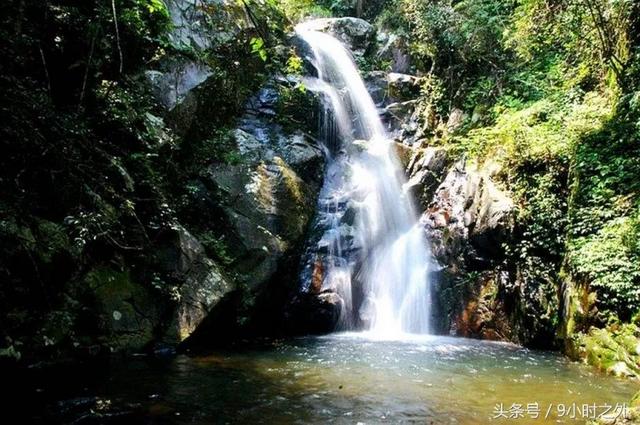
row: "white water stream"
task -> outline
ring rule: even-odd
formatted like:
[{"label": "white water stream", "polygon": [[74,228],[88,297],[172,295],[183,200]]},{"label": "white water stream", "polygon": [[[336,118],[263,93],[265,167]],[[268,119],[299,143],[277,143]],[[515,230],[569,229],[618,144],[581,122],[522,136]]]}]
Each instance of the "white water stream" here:
[{"label": "white water stream", "polygon": [[395,151],[394,142],[388,138],[376,108],[357,69],[351,54],[339,41],[330,35],[312,30],[308,24],[300,24],[296,29],[297,33],[309,46],[313,54],[312,60],[319,77],[305,80],[308,89],[323,93],[326,100],[325,138],[331,138],[331,154],[321,195],[321,212],[326,229],[318,244],[323,253],[322,266],[322,289],[336,291],[344,301],[340,327],[344,329],[354,329],[358,324],[380,338],[393,338],[406,333],[429,333],[429,318],[430,300],[427,273],[429,254],[423,228],[419,223],[412,201],[403,190],[405,178]]}]

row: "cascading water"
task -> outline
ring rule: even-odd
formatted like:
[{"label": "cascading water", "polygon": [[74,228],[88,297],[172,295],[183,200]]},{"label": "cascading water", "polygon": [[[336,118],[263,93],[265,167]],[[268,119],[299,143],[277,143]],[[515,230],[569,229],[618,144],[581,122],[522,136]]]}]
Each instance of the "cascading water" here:
[{"label": "cascading water", "polygon": [[330,155],[320,202],[316,228],[320,228],[322,234],[309,250],[309,263],[313,269],[307,283],[318,291],[336,291],[344,302],[339,325],[343,330],[364,328],[381,337],[393,337],[406,333],[428,333],[430,301],[427,274],[429,255],[424,232],[412,203],[403,189],[405,178],[396,155],[394,144],[388,137],[373,101],[357,69],[351,54],[338,40],[327,34],[313,30],[311,24],[298,25],[296,32],[309,46],[313,54],[311,60],[317,71],[319,77],[306,79],[305,84],[309,89],[323,94],[326,101],[324,120],[325,137]]}]

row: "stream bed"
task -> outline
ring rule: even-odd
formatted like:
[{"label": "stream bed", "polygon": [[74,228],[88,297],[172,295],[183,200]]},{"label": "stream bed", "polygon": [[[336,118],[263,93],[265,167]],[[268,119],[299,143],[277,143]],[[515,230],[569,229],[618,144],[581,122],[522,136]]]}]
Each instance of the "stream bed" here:
[{"label": "stream bed", "polygon": [[[99,370],[69,374],[66,379],[48,380],[47,386],[33,389],[42,403],[42,410],[34,409],[34,422],[53,423],[128,423],[167,424],[258,423],[395,423],[472,424],[495,423],[527,424],[550,423],[584,423],[587,415],[603,413],[605,407],[628,402],[637,389],[637,384],[605,375],[589,367],[570,362],[558,354],[531,350],[508,344],[449,337],[423,336],[390,341],[371,339],[365,334],[351,333],[270,342],[248,348],[220,351],[201,356],[181,355],[171,359],[161,360],[142,357]],[[582,410],[585,404],[595,408],[589,413]]]}]

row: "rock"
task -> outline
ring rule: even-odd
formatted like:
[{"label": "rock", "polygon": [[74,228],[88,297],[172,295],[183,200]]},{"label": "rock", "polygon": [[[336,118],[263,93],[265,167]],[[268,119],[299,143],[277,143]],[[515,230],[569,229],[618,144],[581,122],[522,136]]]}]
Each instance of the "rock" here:
[{"label": "rock", "polygon": [[313,191],[281,158],[274,158],[273,162],[256,164],[255,166],[228,166],[212,168],[210,176],[213,182],[219,189],[223,210],[230,227],[230,240],[233,247],[234,255],[238,258],[236,269],[244,281],[252,287],[256,287],[267,281],[276,271],[279,259],[290,250],[304,233],[306,226],[312,215],[315,204]]},{"label": "rock", "polygon": [[152,139],[158,141],[159,145],[164,145],[164,144],[172,142],[174,138],[172,133],[167,127],[165,123],[163,118],[154,115],[148,112],[144,113],[144,121],[147,131],[152,137]]},{"label": "rock", "polygon": [[470,211],[470,215],[476,215],[468,218],[473,221],[470,234],[470,242],[479,251],[487,254],[492,257],[498,257],[502,250],[502,242],[506,241],[510,234],[513,223],[513,219],[512,214],[514,210],[514,206],[512,201],[505,193],[498,189],[489,177],[484,176],[482,180],[481,193],[480,197],[475,198],[475,202],[471,206]]},{"label": "rock", "polygon": [[405,74],[395,73],[389,73],[387,78],[389,89],[389,93],[392,98],[402,101],[411,100],[417,98],[420,94],[422,80],[417,77]]},{"label": "rock", "polygon": [[207,31],[211,17],[207,15],[206,6],[214,6],[210,9],[217,11],[224,10],[224,2],[221,0],[205,0],[201,1],[185,0],[167,0],[166,4],[172,21],[172,27],[169,37],[170,42],[173,47],[177,49],[188,49],[193,48],[201,50],[205,50],[211,47],[215,40],[215,31]]},{"label": "rock", "polygon": [[248,103],[246,112],[234,133],[236,148],[242,159],[239,164],[216,164],[211,166],[207,174],[209,181],[216,190],[215,198],[229,226],[226,238],[236,259],[233,265],[234,271],[249,288],[257,288],[274,276],[283,258],[302,242],[309,222],[315,211],[317,195],[321,185],[324,160],[324,154],[320,147],[304,133],[300,131],[287,132],[270,118],[278,101],[278,94],[268,82]]},{"label": "rock", "polygon": [[421,81],[419,78],[402,74],[392,73],[387,75],[388,93],[387,100],[388,104],[382,112],[382,119],[391,135],[397,140],[405,144],[413,146],[417,143],[420,135],[420,115],[418,110],[420,105],[416,99],[420,92],[420,87]]},{"label": "rock", "polygon": [[388,90],[387,73],[383,71],[373,71],[366,74],[364,78],[367,89],[377,107],[382,107],[389,101]]},{"label": "rock", "polygon": [[269,162],[264,162],[253,165],[232,165],[211,167],[210,178],[219,190],[218,198],[222,202],[224,214],[230,226],[228,239],[232,245],[234,254],[237,259],[235,268],[244,282],[251,287],[255,287],[267,281],[276,271],[279,259],[295,245],[304,233],[307,224],[313,214],[314,200],[314,191],[281,158],[277,157]]},{"label": "rock", "polygon": [[206,256],[204,249],[200,242],[181,226],[177,226],[161,236],[158,256],[163,270],[175,284],[170,293],[176,306],[164,338],[164,342],[175,344],[182,342],[191,335],[214,307],[228,294],[236,287],[224,278],[218,266]]},{"label": "rock", "polygon": [[[401,164],[402,168],[406,168],[410,160],[414,153],[412,147],[400,142],[396,142],[394,145],[396,155]],[[404,186],[405,190],[408,186]]]},{"label": "rock", "polygon": [[629,346],[631,341],[640,342],[640,328],[633,324],[622,324],[624,325],[600,329],[592,327],[587,334],[577,332],[567,339],[567,354],[575,360],[580,360],[610,374],[620,377],[637,379],[640,375],[640,355],[636,354]]},{"label": "rock", "polygon": [[153,343],[157,343],[159,334],[162,343],[174,346],[188,338],[209,313],[235,287],[224,278],[217,265],[206,256],[203,245],[186,230],[179,225],[159,235],[156,242],[156,253],[157,269],[163,273],[164,279],[145,284],[132,278],[129,270],[119,271],[108,267],[97,268],[88,273],[85,279],[87,288],[91,291],[97,311],[98,325],[105,337],[104,343],[116,351],[134,352],[144,350]]},{"label": "rock", "polygon": [[396,73],[404,73],[408,72],[411,66],[411,59],[408,50],[406,40],[402,37],[395,34],[389,34],[384,32],[378,33],[377,41],[379,46],[376,56],[379,59],[391,62],[392,71]]},{"label": "rock", "polygon": [[434,277],[434,295],[437,327],[457,335],[525,343],[532,341],[536,332],[546,330],[542,324],[521,324],[522,313],[514,310],[513,305],[504,300],[513,298],[527,297],[519,306],[525,311],[536,311],[537,318],[542,314],[536,309],[545,309],[543,304],[530,305],[529,298],[537,298],[536,294],[521,295],[519,288],[525,283],[512,281],[512,275],[502,268],[503,255],[502,246],[512,235],[514,205],[506,193],[500,190],[493,181],[485,168],[475,168],[467,167],[464,160],[459,161],[448,169],[448,154],[440,148],[426,148],[417,152],[410,162],[408,168],[410,175],[409,186],[427,209],[420,220],[425,224],[434,258],[443,269]]},{"label": "rock", "polygon": [[343,307],[344,302],[338,294],[332,291],[327,291],[319,294],[307,293],[300,294],[293,302],[289,309],[288,315],[290,319],[289,323],[291,327],[290,331],[293,333],[314,334],[321,334],[334,331],[339,320]]},{"label": "rock", "polygon": [[398,139],[405,140],[404,134],[413,132],[417,129],[413,126],[417,124],[411,119],[416,109],[417,101],[411,100],[412,101],[400,102],[395,102],[390,104],[385,108],[382,116],[388,130],[396,135]]},{"label": "rock", "polygon": [[450,113],[447,122],[446,127],[449,132],[453,132],[457,130],[464,122],[468,118],[465,113],[461,109],[457,108],[453,108]]},{"label": "rock", "polygon": [[[513,211],[513,203],[505,194],[496,187],[491,178],[479,171],[466,169],[464,162],[460,161],[450,170],[442,184],[438,187],[433,201],[426,212],[425,219],[431,229],[437,231],[445,229],[448,236],[448,244],[436,245],[433,252],[436,256],[441,255],[440,261],[445,264],[450,263],[452,256],[461,255],[464,244],[469,243],[469,247],[478,252],[477,259],[484,259],[495,258],[500,252],[502,242],[506,240],[511,228],[511,215]],[[452,243],[452,237],[460,240],[456,243]],[[443,241],[437,236],[434,241]]]},{"label": "rock", "polygon": [[460,336],[492,340],[511,341],[519,340],[512,327],[511,321],[506,311],[503,300],[495,295],[508,277],[505,273],[489,271],[481,274],[472,282],[457,282],[459,286],[453,286],[453,291],[461,287],[470,292],[466,293],[460,292],[454,294],[456,298],[463,301],[462,309],[457,316],[453,327],[455,335]]},{"label": "rock", "polygon": [[476,124],[482,121],[485,117],[487,113],[487,107],[484,105],[476,105],[473,110],[472,112],[471,121],[472,124]]},{"label": "rock", "polygon": [[92,292],[95,302],[97,324],[101,334],[104,335],[104,343],[114,351],[137,352],[142,350],[153,341],[155,328],[159,325],[161,313],[160,300],[143,285],[132,280],[129,271],[120,271],[105,267],[95,269],[88,273],[85,279],[86,285]]},{"label": "rock", "polygon": [[[224,0],[168,0],[166,3],[172,23],[168,38],[171,46],[175,52],[198,52],[203,53],[220,45],[225,45],[231,43],[245,27],[244,12],[238,13],[237,9]],[[167,60],[162,61],[159,69],[145,72],[146,77],[158,102],[168,110],[172,110],[176,105],[180,104],[193,89],[199,86],[212,76],[213,70],[203,62],[193,59],[193,53],[185,54],[175,53]],[[215,27],[211,22],[216,22]]]},{"label": "rock", "polygon": [[184,97],[166,116],[167,122],[170,126],[172,130],[177,136],[182,137],[186,136],[198,116],[198,110],[201,105],[199,97],[196,93],[189,91]]},{"label": "rock", "polygon": [[371,49],[375,41],[375,35],[376,31],[374,27],[363,19],[348,17],[340,18],[327,18],[314,20],[306,23],[309,29],[329,33],[341,41],[357,56],[363,57]]},{"label": "rock", "polygon": [[183,101],[187,94],[195,88],[206,81],[212,74],[212,70],[206,65],[184,60],[180,60],[169,65],[167,69],[163,72],[156,70],[145,71],[145,75],[151,87],[153,93],[157,101],[168,110],[172,109],[178,104]]},{"label": "rock", "polygon": [[638,376],[629,368],[625,362],[619,361],[614,364],[607,369],[607,373],[611,374],[617,377],[626,377],[626,378]]},{"label": "rock", "polygon": [[477,190],[482,177],[476,173],[467,173],[462,162],[460,162],[449,171],[444,180],[437,189],[433,200],[423,216],[431,236],[432,252],[437,260],[442,264],[449,264],[462,260],[456,260],[463,255],[468,241],[469,229],[465,223],[470,224],[469,216],[473,211],[467,210],[474,202],[475,197],[479,194]]},{"label": "rock", "polygon": [[428,147],[423,149],[415,149],[412,156],[407,165],[407,173],[409,177],[406,187],[414,199],[418,200],[421,205],[425,208],[429,205],[437,187],[443,179],[446,168],[449,164],[449,155],[446,149],[435,147]]}]

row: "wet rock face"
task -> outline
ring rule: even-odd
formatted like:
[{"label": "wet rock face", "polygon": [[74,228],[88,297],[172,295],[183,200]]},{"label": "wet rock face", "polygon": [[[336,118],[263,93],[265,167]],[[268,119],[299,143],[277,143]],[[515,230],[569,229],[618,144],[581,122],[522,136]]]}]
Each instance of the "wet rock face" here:
[{"label": "wet rock face", "polygon": [[246,114],[233,134],[241,160],[236,164],[217,164],[210,167],[208,177],[216,190],[216,197],[230,227],[228,238],[233,247],[233,253],[238,259],[233,268],[243,282],[254,288],[270,280],[278,269],[280,259],[298,246],[314,213],[318,191],[321,185],[324,156],[320,146],[301,131],[285,132],[281,126],[272,122],[277,94],[272,86],[268,85],[250,100]]},{"label": "wet rock face", "polygon": [[421,124],[420,107],[418,100],[422,79],[411,75],[373,71],[368,74],[366,78],[367,87],[380,112],[381,117],[390,136],[400,143],[410,146],[416,146],[424,139],[425,130]]},{"label": "wet rock face", "polygon": [[325,292],[301,294],[289,307],[287,314],[289,321],[289,331],[296,334],[320,334],[334,331],[340,317],[344,302],[337,293],[330,291]]},{"label": "wet rock face", "polygon": [[185,60],[181,60],[168,65],[164,71],[152,70],[146,72],[145,75],[154,95],[160,104],[168,110],[170,110],[183,101],[189,92],[203,83],[212,75],[212,70],[205,65]]},{"label": "wet rock face", "polygon": [[[423,216],[433,234],[446,232],[449,243],[435,246],[433,254],[442,262],[449,263],[455,256],[463,254],[468,255],[473,252],[463,252],[462,242],[468,242],[470,250],[477,252],[472,256],[478,261],[485,262],[500,255],[501,243],[505,242],[512,224],[513,203],[504,193],[497,188],[489,176],[480,172],[466,169],[463,162],[458,162],[448,173],[441,185],[437,189],[432,202]],[[443,241],[443,237],[434,237],[438,241]]]},{"label": "wet rock face", "polygon": [[[168,35],[168,41],[175,52],[198,52],[203,53],[221,46],[228,45],[234,40],[243,29],[243,25],[237,10],[228,2],[224,0],[167,0],[166,4],[172,23],[172,29]],[[209,66],[201,61],[194,59],[194,55],[177,53],[171,55],[160,62],[157,69],[149,70],[144,73],[148,83],[158,103],[169,111],[182,103],[194,89],[200,86],[214,75],[214,70]]]},{"label": "wet rock face", "polygon": [[[206,8],[220,15],[213,18],[226,22],[220,18],[228,16],[229,12],[222,0],[168,0],[167,5],[173,26],[169,36],[170,45],[178,50],[185,50],[194,49],[198,51],[204,51],[219,43],[227,42],[233,38],[239,29],[230,27],[226,28],[217,28],[216,32],[209,29],[212,17],[207,15]],[[165,62],[160,70],[150,70],[145,73],[147,79],[155,96],[161,105],[169,111],[182,101],[189,92],[207,80],[212,74],[212,68],[188,58],[176,56]]]},{"label": "wet rock face", "polygon": [[500,244],[506,240],[511,223],[511,215],[513,211],[513,205],[509,198],[499,190],[488,176],[473,170],[467,170],[463,162],[458,162],[447,174],[444,180],[437,189],[433,198],[423,216],[433,240],[433,254],[443,265],[466,261],[469,256],[478,262],[486,263],[500,254]]},{"label": "wet rock face", "polygon": [[387,73],[383,71],[372,71],[365,75],[364,78],[367,89],[377,107],[384,107],[389,103],[389,99]]},{"label": "wet rock face", "polygon": [[505,310],[505,304],[503,299],[497,295],[501,287],[507,285],[509,277],[504,271],[485,271],[476,275],[467,282],[467,286],[458,295],[463,301],[462,307],[459,311],[450,325],[449,332],[459,336],[501,341],[511,341],[519,339],[513,327],[509,316]]},{"label": "wet rock face", "polygon": [[[278,85],[287,82],[271,80],[248,101],[245,112],[230,135],[235,143],[230,152],[235,160],[212,163],[204,167],[197,182],[199,207],[216,211],[217,224],[222,223],[218,232],[232,258],[228,264],[208,258],[201,242],[182,225],[177,223],[154,239],[156,248],[152,270],[159,275],[155,276],[131,276],[128,271],[96,270],[88,279],[94,301],[98,311],[100,332],[105,336],[103,343],[115,351],[135,352],[151,348],[158,344],[178,345],[194,338],[200,343],[211,342],[211,335],[220,335],[222,325],[237,326],[239,304],[251,305],[263,293],[269,294],[274,310],[287,302],[271,294],[284,292],[296,282],[299,256],[308,225],[314,214],[319,189],[323,178],[324,154],[318,143],[302,130],[286,130],[276,120],[279,97]],[[336,300],[318,300],[317,308],[328,318]],[[242,312],[254,318],[261,313],[253,311]]]},{"label": "wet rock face", "polygon": [[[162,342],[179,343],[200,329],[209,335],[219,332],[218,317],[223,324],[235,321],[228,318],[237,313],[238,307],[228,308],[229,303],[253,305],[258,294],[281,291],[295,282],[297,258],[309,222],[314,214],[318,191],[322,183],[324,152],[310,134],[316,130],[317,118],[311,115],[306,118],[309,122],[284,125],[279,111],[282,87],[291,88],[297,83],[290,78],[273,77],[249,99],[230,133],[233,143],[227,159],[206,164],[193,183],[196,193],[193,197],[195,207],[206,209],[215,220],[207,230],[223,241],[228,262],[213,261],[206,256],[201,243],[184,229],[167,236],[160,251],[163,258],[163,270],[173,282],[171,297],[175,306],[162,333]],[[217,83],[207,66],[178,55],[157,69],[146,72],[146,76],[157,99],[165,108],[164,120],[171,126],[172,135],[184,139],[191,137],[193,128],[210,114]],[[220,0],[173,0],[167,3],[174,26],[169,40],[176,49],[192,49],[206,51],[233,41],[241,29],[233,22],[233,8]],[[347,22],[325,22],[325,26],[340,32],[343,36],[362,48],[374,37],[371,26]],[[212,29],[207,13],[216,13],[215,22],[229,22]]]},{"label": "wet rock face", "polygon": [[154,331],[159,324],[162,311],[161,304],[153,302],[161,299],[152,293],[144,286],[132,280],[128,271],[119,271],[108,268],[100,268],[91,271],[85,278],[87,287],[92,291],[97,325],[103,338],[102,343],[114,351],[134,352],[143,350],[154,339]]},{"label": "wet rock face", "polygon": [[482,168],[468,167],[463,158],[452,164],[450,155],[441,148],[429,147],[417,151],[408,166],[408,188],[420,203],[423,213],[421,220],[428,234],[433,258],[440,269],[432,273],[431,281],[434,294],[433,321],[437,332],[477,338],[509,341],[523,344],[551,347],[554,343],[548,314],[553,310],[553,294],[547,294],[541,284],[531,281],[518,262],[506,254],[506,248],[513,242],[515,227],[515,206],[507,193],[498,187],[492,177],[494,171],[489,166]]},{"label": "wet rock face", "polygon": [[217,27],[218,31],[206,31],[212,18],[210,14],[215,13],[217,18],[230,16],[226,8],[225,0],[167,0],[166,3],[172,22],[172,30],[169,36],[169,40],[173,47],[178,48],[196,48],[201,50],[205,50],[216,43],[230,40],[234,35],[235,30],[231,27],[224,30]]},{"label": "wet rock face", "polygon": [[512,237],[514,206],[507,194],[499,189],[493,181],[488,170],[467,167],[463,159],[453,163],[451,155],[443,148],[427,147],[416,149],[407,166],[408,181],[407,188],[417,201],[423,212],[421,220],[428,233],[433,259],[441,270],[433,272],[431,280],[434,292],[433,322],[438,332],[486,339],[520,341],[519,329],[513,318],[514,313],[510,302],[518,296],[518,288],[512,284],[512,276],[501,268],[503,253],[502,245]]},{"label": "wet rock face", "polygon": [[434,194],[436,189],[441,183],[450,164],[449,154],[445,148],[428,147],[426,148],[413,150],[413,155],[406,166],[408,177],[407,188],[413,199],[417,201],[424,209],[428,207]]}]

